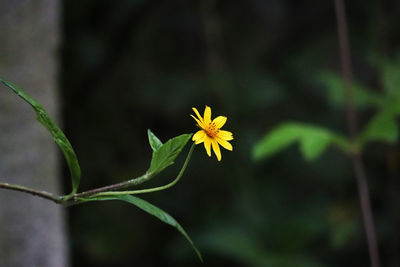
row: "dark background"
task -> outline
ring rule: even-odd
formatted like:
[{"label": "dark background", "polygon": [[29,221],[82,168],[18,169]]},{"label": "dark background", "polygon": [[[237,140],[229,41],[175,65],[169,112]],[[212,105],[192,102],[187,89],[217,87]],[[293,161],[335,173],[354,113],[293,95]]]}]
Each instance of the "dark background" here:
[{"label": "dark background", "polygon": [[[143,174],[148,167],[151,157],[146,131],[150,129],[163,141],[183,133],[193,133],[198,130],[189,115],[193,106],[203,112],[205,104],[212,107],[213,116],[226,115],[228,119],[225,129],[234,132],[233,152],[222,150],[222,162],[207,156],[203,147],[198,146],[182,180],[174,188],[142,197],[170,213],[182,224],[204,255],[205,266],[369,266],[369,261],[356,184],[349,159],[338,150],[330,149],[312,164],[304,161],[295,145],[267,161],[254,162],[251,155],[252,147],[264,134],[282,121],[295,120],[317,124],[347,134],[344,109],[333,105],[327,95],[326,87],[319,79],[321,71],[340,72],[333,1],[260,0],[238,1],[212,1],[88,0],[84,1],[63,1],[61,88],[62,110],[65,131],[76,151],[83,171],[81,191],[122,181]],[[203,266],[182,236],[175,230],[131,205],[117,202],[101,202],[69,208],[69,216],[72,262],[74,266]],[[355,0],[346,2],[355,78],[377,92],[381,91],[379,71],[370,59],[374,57],[391,58],[396,56],[399,47],[400,1],[368,1]],[[398,194],[398,147],[371,143],[364,153],[383,266],[400,266]],[[184,160],[187,147],[176,163],[146,186],[162,185],[174,178]],[[367,108],[359,111],[362,126],[376,110]],[[69,190],[68,174],[65,170],[65,192]]]}]

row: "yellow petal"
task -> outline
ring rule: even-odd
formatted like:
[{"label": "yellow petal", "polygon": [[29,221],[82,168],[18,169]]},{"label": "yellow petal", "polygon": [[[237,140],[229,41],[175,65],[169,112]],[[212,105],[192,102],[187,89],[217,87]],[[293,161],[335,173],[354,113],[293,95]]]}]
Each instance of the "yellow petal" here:
[{"label": "yellow petal", "polygon": [[221,159],[221,154],[220,149],[218,143],[215,139],[212,139],[211,141],[213,150],[219,162]]},{"label": "yellow petal", "polygon": [[207,137],[205,138],[204,139],[204,146],[209,157],[211,157],[211,139]]},{"label": "yellow petal", "polygon": [[228,131],[222,130],[220,130],[217,135],[220,138],[224,140],[228,140],[226,141],[232,140],[234,139],[232,133]]},{"label": "yellow petal", "polygon": [[208,106],[205,107],[204,116],[204,122],[205,124],[209,124],[211,121],[211,108]]},{"label": "yellow petal", "polygon": [[201,122],[203,121],[201,121],[192,115],[189,115],[197,122],[198,126],[204,129],[204,124]]},{"label": "yellow petal", "polygon": [[192,108],[192,109],[201,122],[203,122],[203,117],[201,117],[199,111],[198,112],[197,108]]},{"label": "yellow petal", "polygon": [[226,122],[227,121],[227,117],[223,116],[219,116],[217,117],[213,120],[213,124],[214,122],[217,128],[221,128]]},{"label": "yellow petal", "polygon": [[203,122],[203,119],[200,115],[200,114],[196,108],[192,107],[192,111],[193,110],[200,121]]},{"label": "yellow petal", "polygon": [[232,151],[233,149],[232,145],[228,142],[227,141],[217,137],[216,139],[219,144],[226,149]]},{"label": "yellow petal", "polygon": [[206,137],[206,133],[202,130],[200,130],[193,135],[192,140],[193,141],[195,141],[195,144],[199,144],[205,141],[204,140]]}]

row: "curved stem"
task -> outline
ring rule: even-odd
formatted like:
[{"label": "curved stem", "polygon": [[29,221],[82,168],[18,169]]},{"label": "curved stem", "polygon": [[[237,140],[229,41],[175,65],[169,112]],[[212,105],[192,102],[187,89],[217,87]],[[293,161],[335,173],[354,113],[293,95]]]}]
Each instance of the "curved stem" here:
[{"label": "curved stem", "polygon": [[364,225],[366,233],[367,240],[370,258],[371,266],[376,267],[380,266],[379,256],[379,252],[377,244],[376,232],[374,223],[368,186],[367,179],[363,162],[360,154],[354,154],[353,157],[353,164],[359,192],[359,197],[361,206]]},{"label": "curved stem", "polygon": [[36,196],[50,200],[58,204],[61,203],[62,203],[62,201],[61,197],[58,196],[48,192],[47,191],[37,190],[27,187],[24,186],[0,182],[0,188],[11,190],[28,193],[33,195]]},{"label": "curved stem", "polygon": [[153,175],[149,173],[147,173],[141,176],[130,180],[115,184],[98,188],[79,193],[74,194],[72,198],[79,198],[89,196],[102,192],[116,190],[135,185],[138,185],[145,182],[149,180],[153,177]]},{"label": "curved stem", "polygon": [[140,190],[124,191],[120,191],[102,192],[95,194],[91,195],[90,197],[106,196],[125,195],[141,194],[146,193],[154,192],[164,190],[173,186],[179,181],[183,174],[186,168],[191,157],[193,151],[195,147],[195,143],[193,143],[189,151],[185,161],[179,173],[175,179],[170,183],[165,185],[153,188],[144,189]]},{"label": "curved stem", "polygon": [[108,191],[111,190],[115,190],[124,188],[129,186],[136,185],[143,183],[149,180],[153,177],[153,174],[147,173],[139,177],[130,180],[115,184],[98,188],[75,194],[74,194],[72,199],[66,199],[66,196],[58,196],[48,192],[40,190],[37,190],[24,186],[0,182],[0,188],[22,192],[27,193],[50,200],[58,204],[63,204],[69,206],[78,204],[88,201],[83,198],[86,197],[90,197],[107,196],[118,195],[137,194],[154,192],[163,190],[169,188],[173,186],[179,181],[183,174],[187,166],[190,159],[195,146],[194,142],[189,151],[185,161],[177,177],[170,183],[166,185],[158,187],[140,190],[126,191]]},{"label": "curved stem", "polygon": [[[346,108],[347,122],[350,133],[352,144],[356,144],[357,134],[358,136],[357,115],[355,110],[351,86],[353,81],[353,76],[351,58],[347,30],[347,26],[345,10],[343,0],[334,0],[337,23],[338,34],[342,73],[344,80],[344,91],[346,99]],[[376,236],[376,232],[374,224],[366,174],[363,162],[359,151],[352,151],[352,159],[354,172],[358,187],[359,195],[366,235],[371,265],[373,267],[380,267],[379,253]]]}]

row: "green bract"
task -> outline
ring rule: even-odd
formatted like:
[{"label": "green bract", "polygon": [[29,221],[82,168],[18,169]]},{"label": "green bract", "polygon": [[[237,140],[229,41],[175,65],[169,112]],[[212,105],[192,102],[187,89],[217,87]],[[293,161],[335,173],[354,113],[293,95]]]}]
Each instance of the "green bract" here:
[{"label": "green bract", "polygon": [[150,145],[153,151],[157,151],[163,144],[153,133],[149,128],[148,130],[148,137]]}]

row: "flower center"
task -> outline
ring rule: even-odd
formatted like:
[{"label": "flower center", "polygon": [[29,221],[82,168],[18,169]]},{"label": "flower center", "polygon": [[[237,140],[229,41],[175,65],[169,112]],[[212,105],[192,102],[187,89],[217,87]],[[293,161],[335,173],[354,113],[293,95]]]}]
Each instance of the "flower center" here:
[{"label": "flower center", "polygon": [[206,128],[204,129],[206,133],[209,137],[213,137],[217,135],[219,131],[219,128],[217,128],[215,123],[211,122],[206,126]]}]

